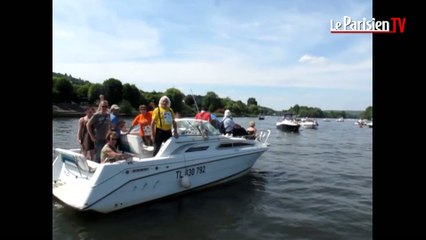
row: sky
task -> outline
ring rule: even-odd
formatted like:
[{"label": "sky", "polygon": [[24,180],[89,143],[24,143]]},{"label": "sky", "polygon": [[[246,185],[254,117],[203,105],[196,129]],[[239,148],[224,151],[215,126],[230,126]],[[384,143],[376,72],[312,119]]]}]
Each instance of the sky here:
[{"label": "sky", "polygon": [[118,79],[123,83],[133,84],[141,90],[163,92],[170,88],[176,88],[186,95],[204,95],[211,90],[223,98],[228,97],[235,101],[246,103],[248,98],[255,98],[259,105],[278,110],[285,110],[295,105],[317,107],[323,110],[363,110],[372,105],[372,34],[330,34],[330,21],[343,21],[344,15],[359,20],[372,18],[372,0],[358,0],[226,0],[89,0],[53,0],[53,61],[52,72],[67,74],[95,83],[101,83],[110,78]]}]

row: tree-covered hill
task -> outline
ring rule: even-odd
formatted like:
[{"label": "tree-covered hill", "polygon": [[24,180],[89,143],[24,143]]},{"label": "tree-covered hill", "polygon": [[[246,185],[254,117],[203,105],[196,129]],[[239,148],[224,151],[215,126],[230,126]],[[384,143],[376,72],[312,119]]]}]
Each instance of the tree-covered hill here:
[{"label": "tree-covered hill", "polygon": [[[224,98],[220,98],[216,93],[211,91],[204,95],[186,95],[176,88],[170,88],[163,92],[147,92],[138,88],[133,84],[125,83],[124,85],[120,80],[113,78],[106,79],[102,84],[98,83],[92,83],[89,81],[74,77],[70,74],[52,73],[52,99],[54,104],[61,103],[73,103],[81,105],[96,105],[100,94],[103,94],[110,104],[120,104],[121,112],[129,114],[136,114],[139,105],[144,104],[148,106],[150,102],[158,103],[158,101],[163,95],[167,95],[171,100],[174,111],[179,113],[183,116],[193,116],[203,105],[211,112],[221,116],[225,109],[230,109],[234,116],[258,116],[260,113],[264,115],[281,115],[284,110],[279,111],[259,105],[254,97],[250,97],[246,103],[239,100],[234,100],[228,97]],[[298,104],[285,111],[289,111],[301,117],[332,118],[342,117],[347,118],[358,118],[364,113],[353,111],[324,111],[316,107],[300,106]],[[370,109],[368,114],[365,114],[366,118],[372,118],[372,109],[370,105],[366,110]]]}]

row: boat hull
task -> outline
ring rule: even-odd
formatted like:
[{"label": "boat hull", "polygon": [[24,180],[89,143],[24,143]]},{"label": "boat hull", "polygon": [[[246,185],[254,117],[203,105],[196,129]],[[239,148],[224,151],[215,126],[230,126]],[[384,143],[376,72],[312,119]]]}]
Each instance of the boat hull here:
[{"label": "boat hull", "polygon": [[297,124],[293,125],[283,124],[277,124],[277,128],[280,130],[287,132],[299,132],[300,125]]},{"label": "boat hull", "polygon": [[[109,164],[98,164],[95,173],[85,172],[69,160],[78,158],[79,153],[62,152],[53,162],[54,174],[53,195],[64,203],[74,208],[84,211],[91,210],[103,213],[107,213],[128,207],[179,194],[201,189],[230,181],[246,174],[261,155],[267,150],[267,146],[261,147],[253,145],[245,147],[216,150],[217,154],[203,156],[203,151],[184,153],[179,159],[176,156],[140,159],[131,161],[121,161]],[[195,145],[192,149],[201,148],[202,146]]]}]

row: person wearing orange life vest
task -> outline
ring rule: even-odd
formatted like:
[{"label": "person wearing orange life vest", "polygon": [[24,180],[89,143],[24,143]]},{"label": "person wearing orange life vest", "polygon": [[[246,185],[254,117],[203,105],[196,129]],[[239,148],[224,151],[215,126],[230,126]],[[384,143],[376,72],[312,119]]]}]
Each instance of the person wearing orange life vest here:
[{"label": "person wearing orange life vest", "polygon": [[175,120],[175,116],[173,111],[170,107],[171,103],[170,99],[166,96],[162,96],[159,101],[159,106],[153,110],[152,114],[151,131],[151,138],[154,144],[153,157],[157,154],[161,147],[162,143],[167,141],[172,135],[172,126],[173,128],[173,134],[175,138],[179,137],[177,130],[177,125]]},{"label": "person wearing orange life vest", "polygon": [[152,146],[153,145],[151,139],[151,131],[152,115],[152,111],[148,112],[147,111],[147,106],[145,105],[140,105],[139,108],[140,114],[136,116],[132,122],[132,126],[129,130],[128,132],[130,132],[133,128],[135,126],[139,124],[140,128],[140,129],[139,133],[142,139],[144,144],[148,146]]}]

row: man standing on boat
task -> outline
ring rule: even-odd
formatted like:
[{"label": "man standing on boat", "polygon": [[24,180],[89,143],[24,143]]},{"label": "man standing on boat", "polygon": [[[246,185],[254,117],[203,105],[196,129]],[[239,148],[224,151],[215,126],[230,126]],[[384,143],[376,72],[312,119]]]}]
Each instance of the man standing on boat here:
[{"label": "man standing on boat", "polygon": [[94,147],[95,152],[94,161],[100,163],[100,154],[103,147],[107,142],[106,138],[107,134],[110,130],[111,124],[110,114],[108,112],[108,101],[103,99],[100,103],[101,111],[96,112],[92,117],[87,124],[87,129],[91,139],[95,144],[95,149]]},{"label": "man standing on boat", "polygon": [[162,143],[168,140],[172,135],[172,126],[174,131],[173,136],[178,139],[177,125],[175,120],[175,116],[173,111],[170,107],[171,103],[170,99],[166,96],[162,96],[159,101],[159,106],[153,110],[152,114],[151,131],[152,129],[151,138],[154,143],[154,147],[153,156],[157,154],[161,147]]}]

